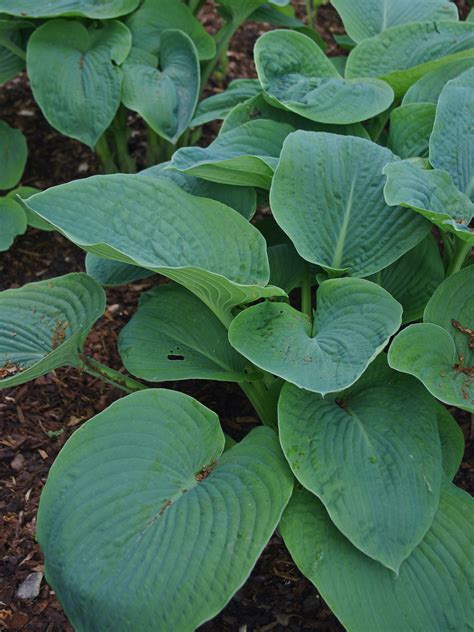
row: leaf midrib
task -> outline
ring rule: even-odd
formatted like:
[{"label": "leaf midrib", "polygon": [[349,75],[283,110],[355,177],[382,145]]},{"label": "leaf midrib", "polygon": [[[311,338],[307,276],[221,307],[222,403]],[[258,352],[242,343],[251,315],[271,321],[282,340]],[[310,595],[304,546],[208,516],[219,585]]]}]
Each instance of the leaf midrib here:
[{"label": "leaf midrib", "polygon": [[351,186],[349,196],[347,201],[344,215],[337,240],[331,268],[339,269],[341,265],[344,251],[344,247],[348,231],[349,223],[352,210],[354,192],[358,175],[358,172],[356,168],[351,181]]}]

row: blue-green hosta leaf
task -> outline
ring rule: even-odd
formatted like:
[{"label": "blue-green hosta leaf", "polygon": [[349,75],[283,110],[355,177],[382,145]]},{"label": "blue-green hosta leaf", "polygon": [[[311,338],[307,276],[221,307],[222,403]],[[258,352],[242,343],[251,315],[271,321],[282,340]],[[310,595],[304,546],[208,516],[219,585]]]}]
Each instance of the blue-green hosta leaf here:
[{"label": "blue-green hosta leaf", "polygon": [[407,210],[390,208],[383,200],[383,166],[396,159],[389,150],[364,139],[329,134],[297,131],[285,141],[270,193],[270,202],[275,219],[291,238],[297,250],[304,259],[337,273],[349,272],[351,276],[368,276],[386,267],[422,240],[430,230],[429,223]]},{"label": "blue-green hosta leaf", "polygon": [[388,146],[394,153],[402,158],[419,157],[424,157],[428,156],[430,135],[433,129],[436,111],[436,105],[431,103],[413,103],[411,104],[403,105],[393,110],[390,116],[390,128],[388,140]]},{"label": "blue-green hosta leaf", "polygon": [[133,394],[118,401],[77,430],[66,444],[52,467],[41,498],[37,527],[37,537],[45,555],[45,573],[75,630],[84,632],[151,630],[194,630],[204,621],[217,614],[246,579],[278,523],[291,494],[293,480],[279,447],[276,435],[269,428],[256,428],[241,442],[223,453],[225,440],[216,414],[183,393],[154,389]]},{"label": "blue-green hosta leaf", "polygon": [[183,2],[175,0],[145,0],[137,11],[127,18],[126,23],[132,34],[133,40],[133,45],[150,53],[157,54],[160,48],[160,38],[163,31],[170,29],[179,29],[188,35],[194,43],[198,51],[199,59],[204,60],[213,58],[216,51],[215,41],[206,31],[202,25],[193,15],[189,8]]},{"label": "blue-green hosta leaf", "polygon": [[346,78],[369,77],[383,78],[393,89],[397,97],[402,97],[408,88],[426,74],[458,58],[474,57],[474,24],[463,22],[431,22],[419,22],[391,27],[379,35],[363,41],[350,53],[346,69]]},{"label": "blue-green hosta leaf", "polygon": [[207,148],[195,147],[188,147],[180,149],[174,154],[171,166],[177,170],[204,178],[215,182],[245,186],[253,186],[269,189],[274,171],[276,167],[284,140],[294,129],[289,125],[261,119],[244,124],[218,136]]},{"label": "blue-green hosta leaf", "polygon": [[287,384],[283,387],[278,408],[280,442],[293,473],[304,487],[320,498],[337,527],[359,550],[398,573],[401,564],[422,540],[430,526],[438,506],[442,474],[441,451],[434,402],[419,383],[388,368],[385,357],[381,356],[370,367],[360,380],[348,390],[325,398]]},{"label": "blue-green hosta leaf", "polygon": [[454,418],[442,404],[436,401],[436,413],[442,453],[443,468],[446,475],[451,481],[454,478],[462,462],[465,448],[464,435],[459,425]]},{"label": "blue-green hosta leaf", "polygon": [[119,334],[119,352],[125,367],[134,375],[151,382],[188,379],[203,379],[225,381],[244,381],[247,377],[245,369],[248,362],[231,347],[228,340],[226,328],[200,300],[185,289],[175,284],[168,284],[158,286],[145,295],[146,298],[130,321]]},{"label": "blue-green hosta leaf", "polygon": [[389,363],[394,369],[413,375],[418,378],[435,397],[444,402],[469,411],[474,412],[474,294],[472,290],[474,286],[474,266],[468,266],[445,280],[438,288],[427,305],[424,314],[424,323],[410,326],[399,333],[392,343],[389,353]]},{"label": "blue-green hosta leaf", "polygon": [[[218,0],[218,4],[222,6],[232,17],[233,22],[236,24],[243,22],[255,11],[261,6],[265,4],[268,0]],[[290,0],[270,0],[270,3],[279,6],[285,6],[289,4]]]},{"label": "blue-green hosta leaf", "polygon": [[253,217],[256,211],[257,201],[255,189],[252,187],[238,186],[227,184],[216,183],[183,173],[177,171],[173,169],[168,169],[170,162],[164,162],[139,172],[141,175],[155,177],[164,180],[173,182],[183,190],[193,195],[200,197],[213,199],[222,203],[236,210],[244,217],[249,220]]},{"label": "blue-green hosta leaf", "polygon": [[249,122],[261,119],[266,119],[290,125],[295,129],[301,129],[309,131],[323,131],[345,135],[357,136],[368,139],[370,138],[368,133],[361,123],[355,123],[347,125],[332,125],[319,123],[303,117],[293,112],[272,106],[267,102],[262,93],[233,108],[226,117],[221,127],[220,134],[224,134],[234,128]]},{"label": "blue-green hosta leaf", "polygon": [[139,113],[152,129],[158,134],[173,144],[189,126],[198,100],[200,81],[200,68],[196,49],[191,39],[183,32],[176,30],[162,32],[160,39],[159,64],[156,56],[134,47],[123,66],[122,102],[130,109]]},{"label": "blue-green hosta leaf", "polygon": [[93,148],[112,121],[120,104],[122,77],[122,71],[118,66],[126,59],[131,47],[131,35],[125,25],[117,21],[105,22],[103,26],[87,28],[77,21],[60,19],[46,22],[35,31],[28,42],[27,53],[27,68],[34,96],[49,123],[63,134],[77,139]]},{"label": "blue-green hosta leaf", "polygon": [[346,32],[356,43],[377,35],[390,27],[402,24],[431,20],[441,21],[458,20],[458,13],[456,5],[452,2],[447,0],[391,0],[359,0],[355,2],[351,0],[332,0],[332,3],[342,18]]},{"label": "blue-green hosta leaf", "polygon": [[22,177],[27,158],[28,150],[26,140],[21,131],[13,128],[3,121],[0,121],[0,160],[1,164],[0,175],[0,189],[9,189],[14,187]]},{"label": "blue-green hosta leaf", "polygon": [[173,183],[138,175],[112,175],[93,177],[64,184],[35,195],[27,200],[28,207],[53,225],[73,242],[94,254],[121,262],[135,265],[163,274],[183,285],[198,296],[224,321],[230,321],[230,310],[238,304],[255,301],[259,298],[285,294],[281,289],[266,286],[269,279],[269,268],[265,241],[257,229],[235,211],[218,202],[188,194]]},{"label": "blue-green hosta leaf", "polygon": [[227,89],[220,93],[215,94],[200,102],[196,110],[191,126],[199,126],[214,120],[224,119],[229,112],[237,105],[261,93],[260,83],[254,79],[236,79],[230,83]]},{"label": "blue-green hosta leaf", "polygon": [[306,36],[293,31],[276,30],[259,37],[255,47],[255,62],[259,79],[265,93],[270,102],[290,110],[302,116],[321,123],[338,124],[355,123],[372,117],[388,108],[393,100],[393,91],[387,84],[376,79],[344,80],[317,44]]},{"label": "blue-green hosta leaf", "polygon": [[89,252],[86,256],[85,261],[86,272],[99,283],[103,286],[108,287],[112,287],[124,285],[152,276],[154,272],[141,267],[104,258],[93,254]]},{"label": "blue-green hosta leaf", "polygon": [[306,490],[296,490],[284,514],[280,527],[285,543],[298,567],[311,581],[347,630],[355,632],[467,632],[472,628],[472,552],[474,548],[473,517],[473,501],[467,493],[446,482],[443,487],[438,510],[430,529],[423,540],[401,566],[398,576],[356,549],[334,526],[321,502]]},{"label": "blue-green hosta leaf", "polygon": [[103,290],[94,280],[84,273],[74,273],[62,277],[28,284],[18,289],[13,289],[0,292],[0,389],[18,385],[45,374],[54,369],[67,364],[80,365],[79,355],[86,337],[96,320],[103,314],[105,307],[105,295]]},{"label": "blue-green hosta leaf", "polygon": [[387,180],[384,190],[385,199],[388,204],[394,206],[402,206],[410,208],[428,219],[443,230],[455,233],[457,237],[474,244],[474,232],[469,228],[469,224],[474,214],[474,205],[469,198],[457,189],[450,174],[443,170],[426,168],[426,162],[408,159],[403,161],[389,163],[383,169],[383,174],[387,176]]},{"label": "blue-green hosta leaf", "polygon": [[23,40],[21,33],[21,29],[32,29],[33,25],[29,22],[25,20],[9,19],[0,19],[0,86],[15,76],[25,68],[25,60],[16,54],[10,51],[8,44],[12,43],[21,50],[23,49]]},{"label": "blue-green hosta leaf", "polygon": [[317,308],[313,327],[307,316],[285,303],[265,302],[249,308],[235,318],[229,329],[229,340],[238,351],[258,366],[300,387],[323,395],[341,390],[353,384],[362,374],[369,364],[385,346],[390,338],[400,327],[402,308],[386,291],[370,281],[359,279],[333,279],[322,283],[317,294]]},{"label": "blue-green hosta leaf", "polygon": [[16,189],[8,193],[6,197],[16,201],[18,205],[22,207],[26,215],[28,225],[41,230],[49,232],[54,230],[54,227],[24,206],[18,199],[19,196],[23,200],[40,191],[40,190],[34,187],[26,186],[21,186]]},{"label": "blue-green hosta leaf", "polygon": [[6,197],[0,199],[0,252],[8,250],[17,236],[23,234],[27,228],[27,221],[26,214],[22,207],[13,199]]},{"label": "blue-green hosta leaf", "polygon": [[0,0],[0,13],[17,16],[32,18],[48,18],[62,16],[79,16],[97,19],[109,19],[118,17],[129,13],[135,9],[138,5],[140,0],[56,0],[47,2],[35,0]]},{"label": "blue-green hosta leaf", "polygon": [[444,268],[438,246],[432,235],[430,234],[415,247],[385,269],[370,277],[370,280],[376,282],[389,292],[403,306],[403,315],[402,322],[407,323],[422,318],[424,309],[432,295],[444,278]]},{"label": "blue-green hosta leaf", "polygon": [[441,93],[439,98],[433,132],[430,139],[429,159],[434,168],[443,170],[449,173],[458,189],[464,193],[474,202],[474,68],[471,68],[446,84]]},{"label": "blue-green hosta leaf", "polygon": [[305,272],[305,262],[298,254],[292,244],[288,243],[279,243],[269,247],[267,252],[268,254],[270,269],[270,283],[285,290],[288,294],[294,289],[301,286]]},{"label": "blue-green hosta leaf", "polygon": [[278,6],[269,2],[266,2],[259,6],[249,17],[249,21],[266,23],[281,27],[294,29],[305,28],[305,23],[299,19],[295,17],[295,8],[289,4],[285,6]]},{"label": "blue-green hosta leaf", "polygon": [[410,87],[404,96],[402,104],[405,105],[412,103],[430,103],[437,104],[441,92],[447,82],[474,66],[474,56],[462,59],[454,60],[430,72],[425,75]]}]

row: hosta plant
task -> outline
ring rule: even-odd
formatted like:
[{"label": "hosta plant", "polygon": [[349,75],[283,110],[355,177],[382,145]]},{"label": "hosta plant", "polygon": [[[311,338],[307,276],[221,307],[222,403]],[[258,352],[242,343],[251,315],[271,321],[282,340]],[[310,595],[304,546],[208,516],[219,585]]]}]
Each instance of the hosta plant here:
[{"label": "hosta plant", "polygon": [[[474,25],[458,22],[449,2],[425,2],[421,13],[410,13],[413,3],[386,2],[385,20],[379,21],[369,1],[350,3],[334,2],[355,45],[343,75],[304,34],[279,31],[264,35],[255,46],[259,91],[227,114],[218,137],[207,148],[181,148],[169,162],[139,174],[98,176],[58,186],[27,198],[24,206],[87,252],[86,273],[76,273],[0,293],[0,387],[16,386],[67,363],[103,378],[129,393],[74,433],[55,462],[41,498],[36,533],[45,555],[46,575],[76,631],[192,630],[219,612],[246,578],[276,528],[301,571],[312,581],[347,630],[359,632],[472,630],[473,503],[468,494],[452,484],[463,454],[463,435],[452,414],[456,408],[474,413],[473,339],[474,323],[474,268],[470,260],[474,167],[472,163],[474,87],[466,60],[473,57]],[[106,305],[103,286],[120,285],[153,274],[163,279],[141,297],[139,308],[119,336],[119,351],[129,375],[105,367],[84,353],[85,338]],[[237,382],[252,403],[261,422],[238,444],[224,434],[216,415],[191,397],[152,384],[189,379]],[[395,114],[403,98],[435,106],[431,126],[425,126],[426,144],[402,158],[393,151],[408,142],[412,118]],[[257,197],[262,211],[253,219]]]},{"label": "hosta plant", "polygon": [[[193,118],[199,97],[203,93],[212,72],[225,56],[232,36],[240,25],[249,18],[256,19],[282,20],[287,26],[300,28],[304,25],[294,18],[293,10],[280,15],[276,5],[287,5],[289,0],[279,0],[269,4],[261,0],[223,0],[218,4],[223,17],[223,26],[214,37],[207,33],[197,16],[203,2],[174,0],[61,0],[54,2],[43,0],[0,0],[0,83],[5,82],[26,66],[34,97],[49,123],[60,132],[84,143],[96,151],[106,171],[135,171],[135,163],[128,149],[130,130],[127,126],[128,112],[137,112],[144,120],[148,130],[147,160],[152,164],[168,158],[176,144],[188,144],[194,138],[190,128],[202,124]],[[233,94],[233,104],[247,97]],[[259,18],[258,9],[267,11]]]}]

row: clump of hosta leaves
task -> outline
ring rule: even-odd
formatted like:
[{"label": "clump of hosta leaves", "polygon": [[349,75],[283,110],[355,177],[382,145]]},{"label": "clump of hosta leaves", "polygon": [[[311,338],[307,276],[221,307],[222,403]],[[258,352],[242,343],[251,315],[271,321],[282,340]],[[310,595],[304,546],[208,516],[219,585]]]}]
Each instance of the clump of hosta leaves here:
[{"label": "clump of hosta leaves", "polygon": [[[200,120],[225,117],[218,137],[207,147],[180,148],[170,162],[136,175],[99,176],[58,186],[28,198],[24,206],[87,251],[86,271],[0,293],[0,386],[13,386],[66,363],[98,375],[132,393],[86,423],[65,445],[53,467],[41,499],[37,536],[45,555],[46,575],[76,630],[193,630],[220,611],[244,581],[277,526],[296,564],[314,584],[346,629],[352,632],[472,630],[473,500],[452,482],[463,456],[464,439],[455,418],[456,408],[474,413],[474,267],[471,263],[473,199],[474,23],[459,22],[454,4],[445,1],[391,2],[335,0],[353,47],[346,63],[325,57],[315,41],[299,32],[274,31],[259,38],[254,52],[259,81],[238,84],[198,107]],[[146,385],[97,363],[82,352],[85,337],[104,307],[103,286],[124,284],[157,273],[170,280],[141,295],[139,308],[119,336],[119,351],[128,372],[150,384],[192,378],[236,382],[248,396],[263,423],[238,443],[225,436],[215,414],[187,395]],[[271,216],[254,216],[258,200],[270,208]],[[228,110],[236,93],[245,100]],[[220,3],[232,12],[232,1]]]}]

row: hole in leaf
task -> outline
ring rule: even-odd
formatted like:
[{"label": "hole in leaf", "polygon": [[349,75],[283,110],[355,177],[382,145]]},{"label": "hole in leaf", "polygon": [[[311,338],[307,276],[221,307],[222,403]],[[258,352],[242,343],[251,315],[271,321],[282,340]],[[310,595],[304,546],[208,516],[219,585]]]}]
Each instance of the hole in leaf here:
[{"label": "hole in leaf", "polygon": [[169,354],[167,357],[168,360],[175,361],[181,361],[185,359],[184,356],[180,355],[173,354]]}]

